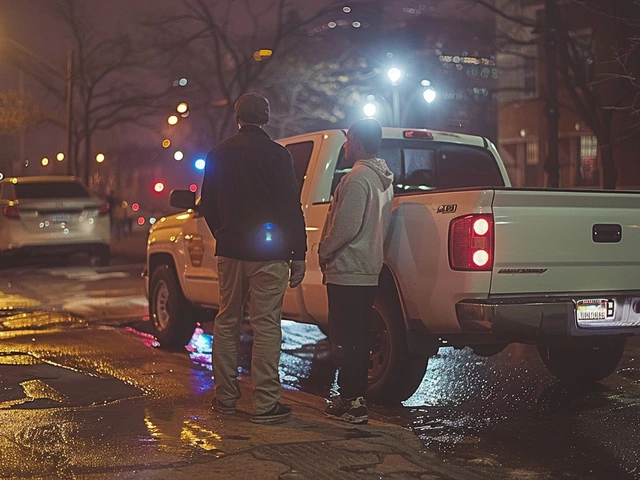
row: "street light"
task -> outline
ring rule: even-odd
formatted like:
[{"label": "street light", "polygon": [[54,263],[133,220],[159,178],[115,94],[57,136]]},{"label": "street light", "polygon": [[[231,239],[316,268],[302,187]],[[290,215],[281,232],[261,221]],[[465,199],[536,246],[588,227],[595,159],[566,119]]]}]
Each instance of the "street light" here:
[{"label": "street light", "polygon": [[42,158],[41,162],[42,166],[46,166],[45,167],[49,164],[49,159],[47,157],[43,157],[45,158]]},{"label": "street light", "polygon": [[394,86],[397,85],[398,82],[402,76],[402,71],[399,69],[395,67],[388,69],[388,76]]},{"label": "street light", "polygon": [[177,107],[176,109],[178,113],[183,114],[188,111],[188,106],[186,102],[181,102]]},{"label": "street light", "polygon": [[105,160],[105,155],[102,153],[98,153],[95,158],[96,162],[99,163],[103,163]]},{"label": "street light", "polygon": [[433,88],[429,87],[424,90],[423,95],[424,100],[428,103],[432,103],[435,99],[437,95],[435,90]]},{"label": "street light", "polygon": [[428,103],[432,103],[435,99],[437,95],[435,90],[431,87],[431,83],[428,79],[424,79],[421,81],[421,85],[426,88],[423,92],[423,96],[424,100]]},{"label": "street light", "polygon": [[376,105],[374,103],[368,102],[370,103],[365,104],[363,108],[364,113],[367,117],[371,117],[375,116],[377,109]]},{"label": "street light", "polygon": [[178,122],[178,118],[176,115],[172,115],[168,117],[167,121],[169,125],[176,125]]},{"label": "street light", "polygon": [[388,76],[392,84],[392,91],[393,113],[393,127],[399,127],[400,121],[399,102],[399,94],[397,86],[399,81],[402,76],[402,71],[395,67],[388,69]]},{"label": "street light", "polygon": [[179,150],[177,150],[174,154],[174,160],[179,161],[183,160],[184,156],[183,152]]},{"label": "street light", "polygon": [[58,162],[62,162],[65,158],[65,157],[64,153],[60,152],[58,154],[57,152],[56,158]]}]

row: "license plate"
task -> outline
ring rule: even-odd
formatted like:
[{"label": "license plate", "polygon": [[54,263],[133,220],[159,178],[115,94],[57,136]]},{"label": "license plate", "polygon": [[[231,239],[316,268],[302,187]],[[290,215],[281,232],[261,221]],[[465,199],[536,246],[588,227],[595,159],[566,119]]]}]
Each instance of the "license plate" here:
[{"label": "license plate", "polygon": [[53,214],[52,217],[52,222],[55,223],[64,223],[69,222],[70,218],[70,214]]},{"label": "license plate", "polygon": [[578,322],[601,321],[612,319],[615,317],[615,301],[610,299],[582,299],[576,301],[576,313]]}]

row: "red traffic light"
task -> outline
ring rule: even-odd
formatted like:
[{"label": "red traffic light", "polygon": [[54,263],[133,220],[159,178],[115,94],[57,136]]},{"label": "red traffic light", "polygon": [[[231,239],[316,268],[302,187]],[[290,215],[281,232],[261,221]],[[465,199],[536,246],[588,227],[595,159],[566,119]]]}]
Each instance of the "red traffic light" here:
[{"label": "red traffic light", "polygon": [[197,184],[191,184],[189,187],[189,189],[190,191],[195,193],[196,192],[198,188]]},{"label": "red traffic light", "polygon": [[138,211],[140,207],[138,203],[133,203],[131,206],[132,211],[136,212]]},{"label": "red traffic light", "polygon": [[154,191],[158,193],[160,193],[163,191],[165,187],[163,183],[161,182],[156,182],[154,186]]},{"label": "red traffic light", "polygon": [[141,216],[137,220],[138,225],[143,226],[145,222],[145,218]]}]

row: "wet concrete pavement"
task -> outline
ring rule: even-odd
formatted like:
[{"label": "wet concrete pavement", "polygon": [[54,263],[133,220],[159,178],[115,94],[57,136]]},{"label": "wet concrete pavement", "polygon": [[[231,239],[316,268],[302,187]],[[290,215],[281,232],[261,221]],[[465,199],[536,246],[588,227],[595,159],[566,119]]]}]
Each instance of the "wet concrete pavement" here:
[{"label": "wet concrete pavement", "polygon": [[241,376],[242,395],[237,415],[223,415],[212,412],[209,406],[213,383],[210,372],[193,364],[186,355],[149,348],[150,339],[133,331],[108,327],[93,328],[78,322],[69,328],[70,322],[52,322],[47,326],[39,324],[37,332],[23,323],[17,330],[8,317],[0,333],[0,476],[4,478],[144,478],[305,479],[412,478],[437,479],[482,477],[442,461],[436,454],[426,451],[410,431],[387,422],[375,415],[369,425],[355,427],[327,419],[322,414],[324,399],[295,390],[285,390],[284,399],[295,407],[292,420],[276,425],[255,425],[248,421],[251,413],[249,377]]},{"label": "wet concrete pavement", "polygon": [[[48,416],[58,398],[73,403],[72,411],[84,420],[83,434],[89,444],[100,430],[109,431],[109,443],[117,450],[139,450],[150,456],[149,478],[160,478],[165,468],[198,468],[189,462],[209,462],[203,447],[188,447],[186,439],[194,435],[184,422],[197,417],[197,426],[241,443],[244,455],[258,448],[259,433],[250,440],[237,440],[238,430],[256,427],[248,422],[249,404],[241,407],[244,413],[215,425],[207,404],[213,383],[210,370],[211,323],[203,324],[204,334],[193,338],[199,348],[192,348],[190,363],[185,353],[167,353],[154,348],[154,338],[141,333],[149,330],[139,265],[122,265],[103,269],[77,265],[32,266],[10,271],[11,282],[0,281],[0,308],[11,303],[29,311],[0,319],[0,366],[31,357],[24,352],[46,352],[37,359],[79,369],[83,379],[87,374],[108,375],[116,382],[80,383],[68,373],[60,382],[81,386],[85,396],[63,390],[63,397],[39,383],[23,383],[52,377],[53,370],[36,370],[43,378],[25,370],[14,379],[10,390],[0,384],[0,402],[15,402],[0,410],[0,426],[13,414],[26,415],[45,403]],[[639,438],[640,410],[640,339],[631,339],[617,372],[591,389],[579,390],[564,388],[544,369],[533,347],[513,345],[494,357],[483,358],[467,350],[444,348],[429,363],[428,371],[418,391],[400,407],[372,406],[373,418],[382,423],[362,429],[399,426],[404,446],[407,433],[421,457],[446,468],[445,478],[453,472],[450,467],[461,468],[465,479],[475,475],[498,479],[617,479],[640,478]],[[347,429],[321,417],[323,398],[335,385],[335,368],[330,357],[330,344],[317,328],[284,321],[280,374],[289,398],[306,423],[295,424],[297,429],[319,433],[326,428],[341,428],[332,441],[374,441],[346,438]],[[240,361],[243,374],[248,375],[252,336],[249,328],[244,330]],[[137,477],[148,462],[141,455],[122,464],[132,465],[118,474]],[[85,463],[82,478],[89,474],[112,479],[116,470],[91,470]],[[378,478],[374,473],[360,474],[346,468],[335,473],[353,478]],[[386,478],[421,478],[407,469]],[[81,317],[59,313],[65,304],[74,306]],[[280,478],[308,478],[299,473],[285,470]],[[334,458],[333,451],[312,450],[320,458]],[[157,460],[158,453],[172,451],[172,460]],[[14,352],[8,346],[18,338],[22,346]],[[157,435],[150,433],[149,425],[163,425]],[[102,411],[103,423],[96,422],[94,409]],[[137,420],[123,426],[122,418],[130,415]],[[147,423],[147,412],[163,421]],[[371,437],[377,442],[394,437],[386,432],[384,437]],[[231,421],[239,423],[236,429],[225,430]],[[121,435],[129,442],[115,448]],[[229,455],[228,444],[215,447]],[[51,435],[70,436],[65,430]],[[143,445],[132,446],[134,436]],[[161,437],[167,429],[175,433]],[[120,458],[112,451],[110,459]],[[48,398],[37,398],[36,391]]]}]

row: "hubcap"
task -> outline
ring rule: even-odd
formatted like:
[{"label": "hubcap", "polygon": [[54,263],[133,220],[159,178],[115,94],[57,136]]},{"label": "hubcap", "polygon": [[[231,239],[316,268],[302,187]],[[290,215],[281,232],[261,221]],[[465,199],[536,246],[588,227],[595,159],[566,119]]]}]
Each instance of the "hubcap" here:
[{"label": "hubcap", "polygon": [[157,285],[155,291],[154,300],[155,310],[153,320],[155,327],[160,331],[166,330],[169,324],[170,318],[169,309],[170,305],[169,296],[169,289],[164,281],[160,281]]},{"label": "hubcap", "polygon": [[372,336],[372,341],[369,360],[368,377],[369,384],[376,383],[382,376],[387,369],[390,357],[390,340],[388,330],[380,312],[374,307],[372,313],[372,325],[373,329]]}]

